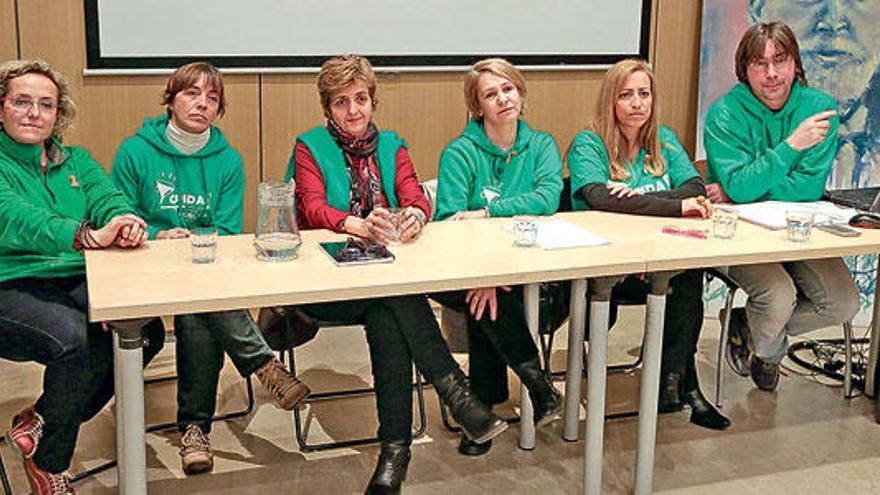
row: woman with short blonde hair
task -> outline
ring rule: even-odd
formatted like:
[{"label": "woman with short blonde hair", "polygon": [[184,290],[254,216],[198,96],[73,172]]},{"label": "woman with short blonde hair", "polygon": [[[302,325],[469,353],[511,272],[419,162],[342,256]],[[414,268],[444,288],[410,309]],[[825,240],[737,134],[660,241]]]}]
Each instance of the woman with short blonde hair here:
[{"label": "woman with short blonde hair", "polygon": [[[471,118],[460,136],[452,141],[442,153],[439,164],[436,219],[441,220],[472,220],[519,215],[551,215],[557,210],[562,189],[562,163],[555,141],[548,133],[532,130],[522,117],[527,92],[524,78],[518,69],[505,59],[491,58],[476,62],[464,77],[464,96]],[[538,427],[551,422],[561,410],[560,396],[543,373],[537,349],[526,324],[522,287],[488,287],[430,295],[444,305],[464,311],[468,317],[469,349],[469,376],[479,399],[491,405],[502,403],[508,399],[507,367],[511,368],[527,388],[533,405],[533,418]],[[462,436],[458,451],[466,455],[482,455],[490,449],[491,442],[477,442]]]}]

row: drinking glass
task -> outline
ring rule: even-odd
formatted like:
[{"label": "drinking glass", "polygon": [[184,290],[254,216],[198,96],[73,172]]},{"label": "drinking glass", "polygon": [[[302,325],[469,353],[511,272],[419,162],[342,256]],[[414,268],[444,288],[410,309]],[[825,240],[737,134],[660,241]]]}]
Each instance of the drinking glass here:
[{"label": "drinking glass", "polygon": [[789,241],[801,243],[807,242],[810,240],[814,217],[812,212],[800,210],[791,210],[786,212],[786,221],[787,237]]},{"label": "drinking glass", "polygon": [[716,238],[725,239],[730,239],[735,236],[738,218],[737,212],[732,210],[721,208],[716,208],[713,213],[712,217],[713,223],[713,234]]},{"label": "drinking glass", "polygon": [[190,231],[190,238],[193,263],[202,264],[215,262],[218,231],[212,210],[208,204],[198,204],[194,205],[178,205],[178,215],[184,227]]}]

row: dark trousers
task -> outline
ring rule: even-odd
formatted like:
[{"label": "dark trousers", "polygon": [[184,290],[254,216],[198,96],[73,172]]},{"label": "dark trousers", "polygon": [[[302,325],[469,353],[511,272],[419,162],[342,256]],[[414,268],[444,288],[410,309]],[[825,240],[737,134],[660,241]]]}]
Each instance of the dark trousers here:
[{"label": "dark trousers", "polygon": [[[44,365],[43,391],[35,406],[37,411],[46,421],[34,460],[38,467],[52,473],[59,473],[68,469],[75,448],[80,424],[95,416],[106,404],[113,394],[112,332],[103,330],[100,323],[89,323],[87,315],[87,288],[84,276],[47,279],[25,278],[0,283],[0,357],[16,361],[35,361]],[[157,318],[145,327],[144,331],[149,343],[144,350],[144,363],[149,362],[160,350],[164,341],[164,328]]]},{"label": "dark trousers", "polygon": [[364,325],[370,352],[372,370],[376,392],[376,401],[379,423],[378,435],[381,440],[410,442],[412,437],[412,362],[430,383],[450,373],[458,367],[441,335],[438,324],[425,296],[416,295],[364,300],[343,301],[305,305],[300,308],[311,316],[321,320]]},{"label": "dark trousers", "polygon": [[537,358],[538,350],[529,331],[526,319],[522,286],[516,286],[509,292],[496,288],[497,308],[497,317],[495,321],[491,321],[487,307],[480,320],[476,320],[469,310],[465,302],[466,291],[456,291],[432,294],[431,298],[452,309],[464,312],[467,317],[469,363],[469,378],[472,389],[480,400],[489,405],[505,402],[509,398],[507,365],[516,365]]},{"label": "dark trousers", "polygon": [[[677,372],[684,376],[688,363],[696,353],[698,341],[703,323],[704,309],[702,297],[704,274],[702,269],[686,271],[670,279],[666,298],[661,366],[661,373]],[[616,322],[618,305],[644,304],[650,291],[648,282],[634,276],[629,276],[613,288],[610,307],[609,328]],[[589,337],[589,312],[587,310],[585,336]]]},{"label": "dark trousers", "polygon": [[275,357],[249,313],[244,310],[175,316],[176,351],[176,366],[179,379],[177,394],[178,409],[177,420],[179,431],[184,432],[189,425],[196,424],[205,433],[210,432],[216,408],[219,375],[224,363],[224,353],[228,354],[241,377],[247,377]]}]

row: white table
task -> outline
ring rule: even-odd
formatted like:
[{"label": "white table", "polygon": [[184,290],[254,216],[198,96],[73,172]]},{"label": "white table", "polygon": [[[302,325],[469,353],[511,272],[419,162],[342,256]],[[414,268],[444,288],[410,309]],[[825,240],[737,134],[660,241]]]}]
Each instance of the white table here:
[{"label": "white table", "polygon": [[[432,292],[499,285],[525,285],[527,316],[533,335],[537,335],[537,282],[642,272],[646,266],[644,261],[620,252],[620,245],[585,248],[575,262],[569,255],[578,250],[548,251],[512,247],[512,236],[500,228],[511,223],[511,219],[487,220],[430,224],[416,243],[391,248],[397,257],[394,263],[338,268],[318,249],[317,242],[336,239],[340,236],[324,231],[304,232],[299,259],[286,263],[267,263],[256,260],[251,235],[222,237],[218,243],[217,262],[206,265],[191,264],[188,240],[151,241],[143,248],[133,251],[110,250],[86,252],[91,321],[105,321],[268,306]],[[121,494],[146,494],[142,369],[138,333],[116,335],[117,448]],[[534,448],[534,428],[529,419],[521,422],[520,446],[525,449]],[[522,418],[531,418],[531,406],[527,391],[523,390]],[[583,221],[594,216],[581,213]]]}]

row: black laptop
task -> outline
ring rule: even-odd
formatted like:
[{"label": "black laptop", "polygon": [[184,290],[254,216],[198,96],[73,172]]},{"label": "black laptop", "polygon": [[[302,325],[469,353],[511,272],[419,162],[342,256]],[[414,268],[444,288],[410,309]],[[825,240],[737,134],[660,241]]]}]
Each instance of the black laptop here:
[{"label": "black laptop", "polygon": [[880,187],[864,187],[866,188],[849,189],[827,190],[823,198],[836,204],[868,212],[880,212]]}]

